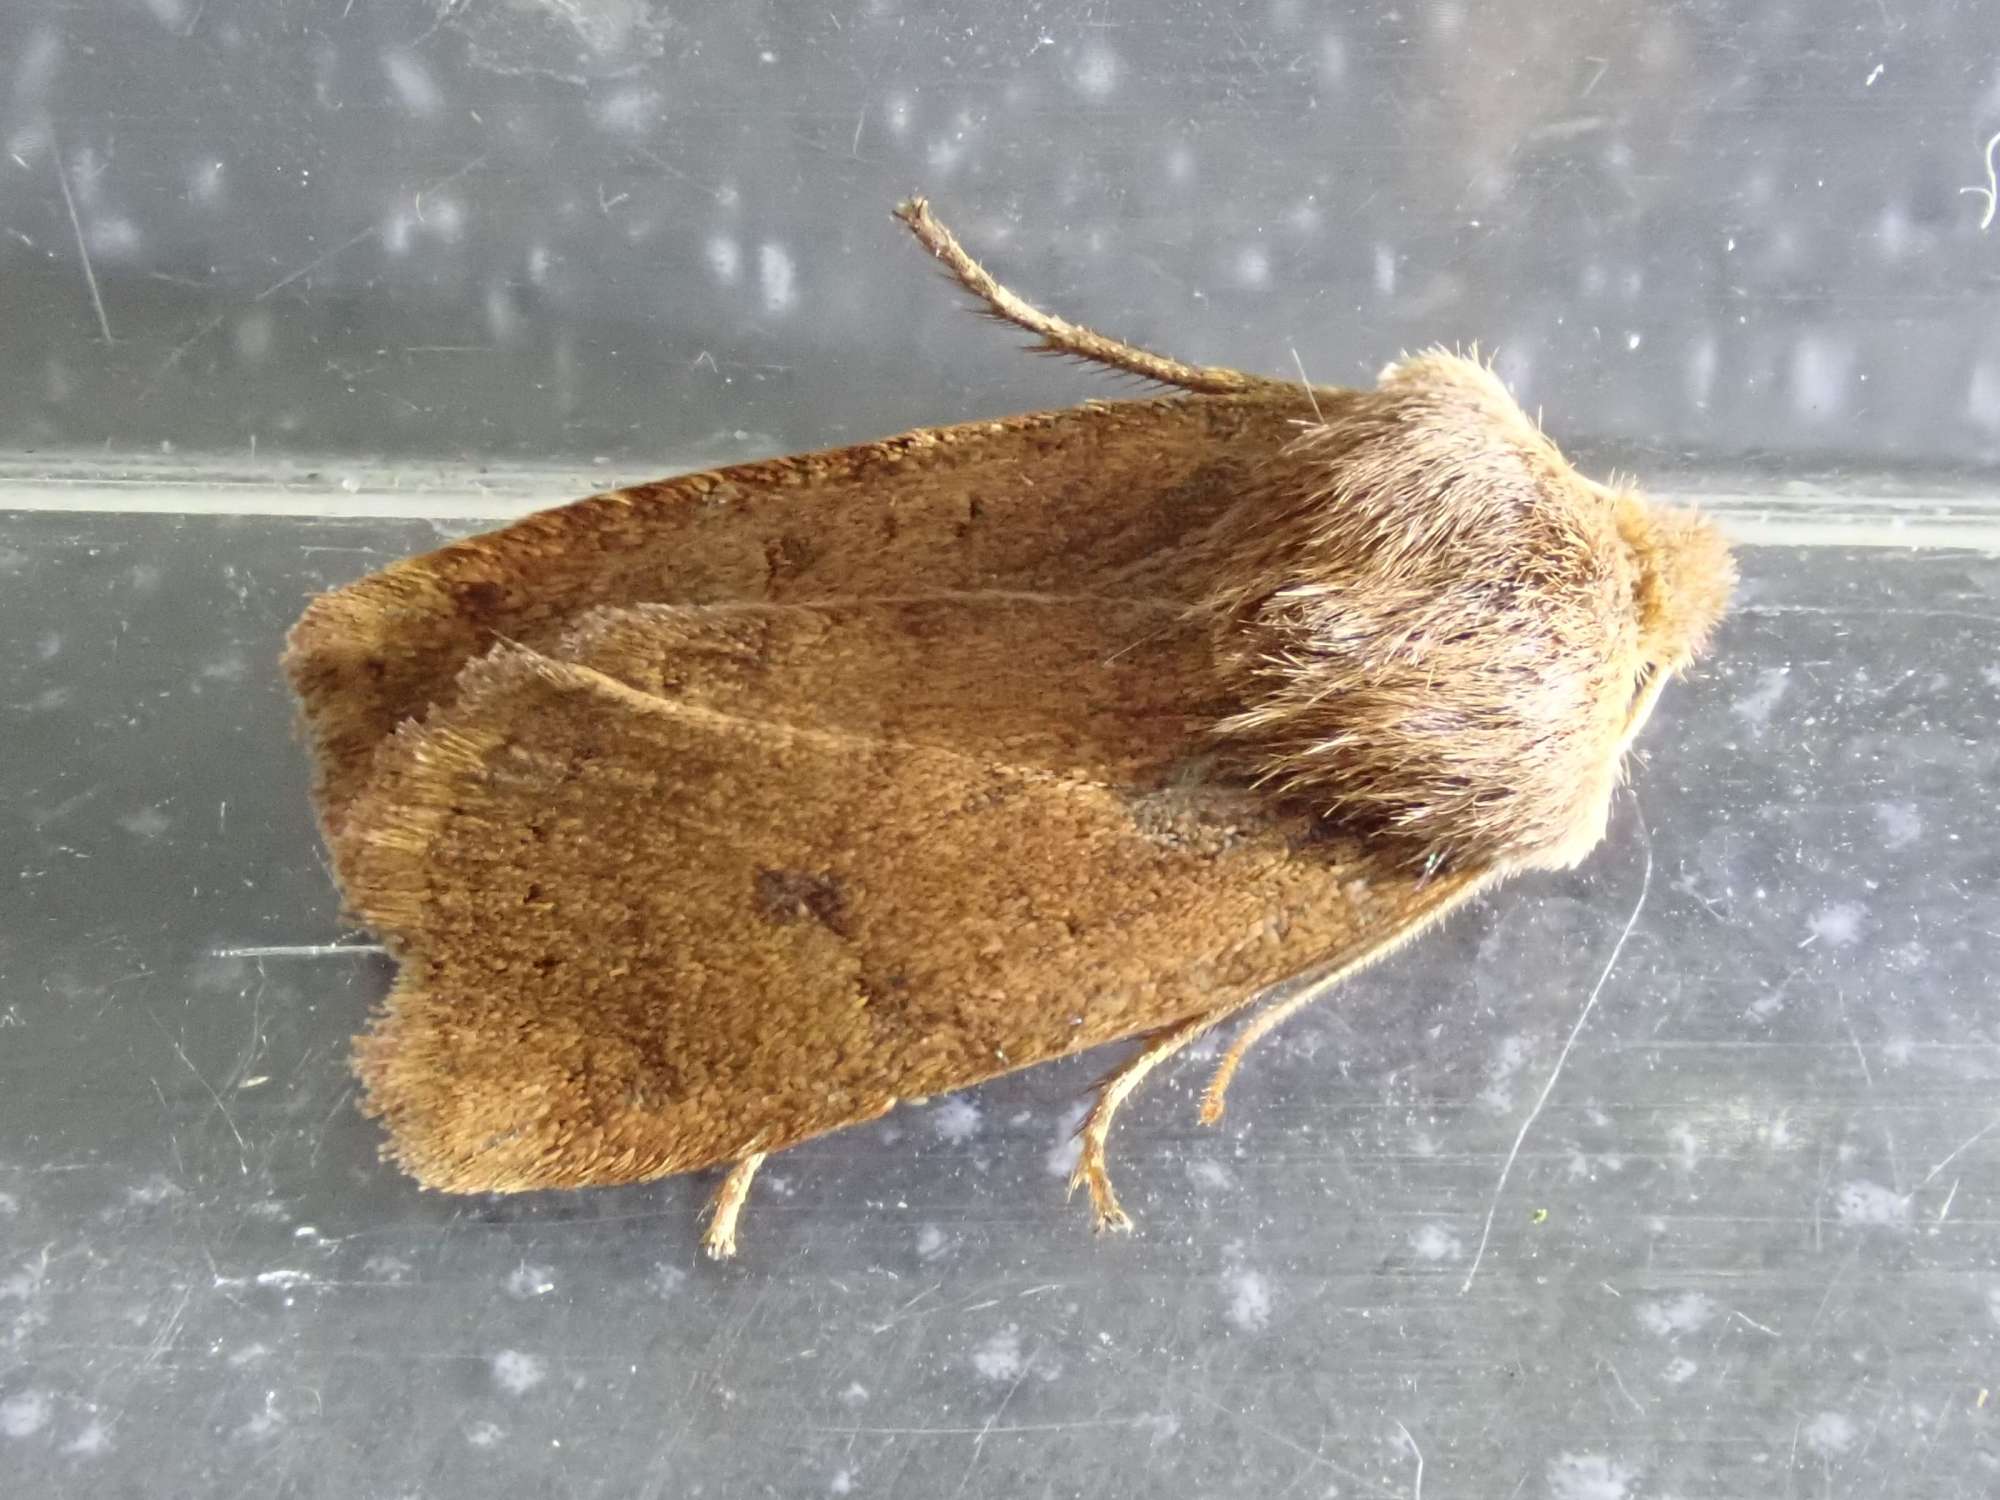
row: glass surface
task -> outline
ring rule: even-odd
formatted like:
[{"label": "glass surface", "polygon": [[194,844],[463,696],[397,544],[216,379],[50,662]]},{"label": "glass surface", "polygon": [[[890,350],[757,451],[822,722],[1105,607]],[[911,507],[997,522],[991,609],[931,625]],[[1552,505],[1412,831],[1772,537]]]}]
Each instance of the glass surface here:
[{"label": "glass surface", "polygon": [[[1991,8],[1958,3],[1035,4],[679,4],[656,0],[10,0],[0,13],[0,1384],[0,1494],[30,1496],[1374,1496],[1429,1500],[1985,1495],[2000,1491],[2000,1031],[1995,1008],[2000,578],[1991,494],[2000,442],[2000,245],[1989,144],[2000,124]],[[755,1185],[736,1265],[696,1256],[701,1180],[502,1200],[428,1196],[375,1157],[379,1131],[357,1114],[345,1051],[390,973],[341,916],[317,846],[276,651],[307,596],[494,517],[667,471],[1127,391],[974,318],[888,214],[915,190],[1014,288],[1055,311],[1188,359],[1358,383],[1405,347],[1476,341],[1579,459],[1703,501],[1744,541],[1745,588],[1707,666],[1666,695],[1604,846],[1577,873],[1520,879],[1289,1026],[1250,1059],[1219,1131],[1194,1125],[1200,1058],[1166,1069],[1121,1117],[1113,1159],[1138,1235],[1099,1241],[1060,1189],[1076,1102],[1114,1057],[1075,1058],[785,1153]]]},{"label": "glass surface", "polygon": [[1987,14],[1977,5],[1639,3],[1038,5],[924,4],[677,6],[646,0],[151,0],[90,5],[14,0],[1,20],[0,308],[11,354],[0,374],[0,432],[17,448],[92,454],[288,455],[683,463],[730,452],[806,446],[1102,392],[1097,376],[1008,355],[1008,339],[967,320],[886,214],[920,189],[1005,278],[1048,305],[1191,359],[1360,382],[1401,347],[1479,341],[1562,436],[1626,463],[1757,465],[1792,478],[1859,467],[1961,477],[1993,461],[2000,438],[2000,243],[1986,230],[1987,138],[1999,125]]}]

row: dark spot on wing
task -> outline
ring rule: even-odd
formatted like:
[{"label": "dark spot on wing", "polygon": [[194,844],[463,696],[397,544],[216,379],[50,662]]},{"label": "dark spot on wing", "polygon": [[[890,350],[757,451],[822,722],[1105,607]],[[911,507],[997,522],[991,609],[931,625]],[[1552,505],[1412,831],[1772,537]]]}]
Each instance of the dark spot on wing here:
[{"label": "dark spot on wing", "polygon": [[851,936],[851,928],[845,908],[845,895],[840,882],[833,876],[802,871],[766,869],[756,872],[754,898],[757,913],[765,920],[781,925],[810,919],[841,937]]}]

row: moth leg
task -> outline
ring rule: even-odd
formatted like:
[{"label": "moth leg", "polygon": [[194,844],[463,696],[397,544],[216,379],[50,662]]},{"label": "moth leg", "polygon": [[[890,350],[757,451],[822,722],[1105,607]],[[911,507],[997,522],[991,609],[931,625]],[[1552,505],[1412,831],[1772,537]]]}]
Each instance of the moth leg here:
[{"label": "moth leg", "polygon": [[[1459,906],[1475,898],[1505,872],[1502,866],[1492,865],[1448,877],[1449,885],[1431,895],[1428,904],[1390,924],[1387,931],[1370,943],[1348,951],[1343,960],[1253,1018],[1239,1034],[1216,1069],[1204,1091],[1199,1118],[1203,1124],[1213,1125],[1223,1116],[1227,1089],[1248,1051],[1267,1034],[1302,1009],[1328,995],[1338,985]],[[1226,1010],[1214,1018],[1219,1020],[1230,1012]],[[1644,706],[1650,711],[1650,697]]]},{"label": "moth leg", "polygon": [[1130,1232],[1131,1220],[1119,1204],[1106,1166],[1106,1145],[1109,1129],[1118,1108],[1150,1071],[1203,1034],[1228,1012],[1220,1009],[1153,1033],[1142,1049],[1099,1084],[1098,1097],[1078,1131],[1081,1151],[1067,1188],[1072,1194],[1080,1184],[1088,1187],[1092,1202],[1095,1230]]},{"label": "moth leg", "polygon": [[1216,1069],[1203,1093],[1199,1116],[1202,1125],[1214,1125],[1224,1114],[1226,1092],[1244,1057],[1256,1043],[1291,1016],[1323,996],[1330,986],[1323,983],[1310,986],[1258,1014],[1243,1028]]},{"label": "moth leg", "polygon": [[707,1211],[710,1221],[702,1237],[702,1246],[709,1258],[719,1260],[732,1258],[736,1252],[736,1227],[753,1178],[769,1153],[755,1150],[733,1164],[712,1196]]},{"label": "moth leg", "polygon": [[1206,394],[1237,394],[1284,384],[1228,368],[1190,365],[1105,336],[1034,307],[1001,284],[963,249],[953,234],[932,216],[927,200],[917,196],[898,206],[896,215],[968,291],[981,300],[992,315],[1038,336],[1042,352],[1065,354],[1124,371],[1166,385]]}]

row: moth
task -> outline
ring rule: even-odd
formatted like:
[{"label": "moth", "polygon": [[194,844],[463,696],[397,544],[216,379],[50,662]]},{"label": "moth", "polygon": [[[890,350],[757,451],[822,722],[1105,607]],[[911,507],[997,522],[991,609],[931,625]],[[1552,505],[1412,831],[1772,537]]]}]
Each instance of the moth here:
[{"label": "moth", "polygon": [[285,658],[314,760],[316,811],[348,909],[397,955],[400,977],[356,1047],[356,1068],[393,1158],[425,1185],[455,1193],[577,1188],[724,1166],[703,1244],[728,1256],[751,1179],[767,1155],[921,1098],[1124,1038],[1138,1048],[1096,1088],[1075,1171],[1100,1228],[1129,1228],[1105,1165],[1114,1114],[1147,1074],[1211,1028],[1264,1002],[1232,1041],[1201,1101],[1212,1122],[1247,1050],[1291,1014],[1513,872],[1570,867],[1599,842],[1632,739],[1721,618],[1734,578],[1728,546],[1708,519],[1581,476],[1479,361],[1436,350],[1389,364],[1372,390],[1342,389],[1178,362],[1035,309],[988,275],[918,198],[896,211],[921,244],[993,316],[1033,334],[1036,348],[1139,377],[1171,393],[922,430],[862,445],[727,467],[600,494],[405,561],[314,599],[289,636]]}]

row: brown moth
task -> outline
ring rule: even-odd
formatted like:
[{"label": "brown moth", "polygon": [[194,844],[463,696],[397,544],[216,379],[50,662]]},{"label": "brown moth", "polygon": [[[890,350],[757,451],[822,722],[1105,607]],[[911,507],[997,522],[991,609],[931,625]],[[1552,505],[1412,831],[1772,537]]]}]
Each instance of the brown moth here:
[{"label": "brown moth", "polygon": [[1600,839],[1625,753],[1668,679],[1692,660],[1721,614],[1734,577],[1726,544],[1706,520],[1582,478],[1480,363],[1437,351],[1391,364],[1372,391],[1335,389],[1180,363],[1042,314],[993,280],[916,199],[898,215],[966,289],[1053,351],[1132,373],[1180,392],[909,433],[875,443],[715,470],[598,495],[403,562],[315,600],[292,632],[285,661],[316,761],[315,803],[348,905],[400,958],[399,981],[357,1049],[357,1068],[394,1158],[427,1186],[461,1193],[614,1184],[728,1164],[704,1243],[726,1256],[754,1170],[768,1154],[923,1097],[1125,1037],[1141,1046],[1098,1090],[1076,1167],[1101,1227],[1128,1228],[1105,1168],[1112,1115],[1147,1072],[1225,1018],[1266,1000],[1227,1053],[1202,1102],[1211,1122],[1246,1050],[1285,1017],[1512,871],[1571,866]]}]

